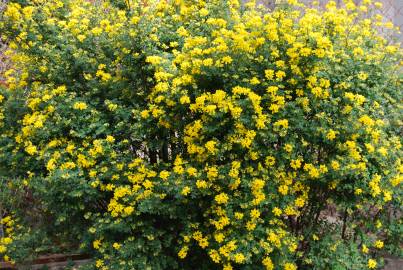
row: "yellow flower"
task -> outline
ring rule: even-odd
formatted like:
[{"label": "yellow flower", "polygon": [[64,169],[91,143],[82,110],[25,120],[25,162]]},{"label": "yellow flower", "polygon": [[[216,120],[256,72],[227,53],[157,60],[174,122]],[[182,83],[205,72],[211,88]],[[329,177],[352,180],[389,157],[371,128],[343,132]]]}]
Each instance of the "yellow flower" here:
[{"label": "yellow flower", "polygon": [[25,147],[25,151],[30,155],[35,155],[33,154],[37,153],[37,150],[36,146],[35,146],[31,144],[29,144],[29,145]]},{"label": "yellow flower", "polygon": [[118,250],[122,247],[121,246],[120,244],[115,242],[113,245],[113,248],[117,250]]},{"label": "yellow flower", "polygon": [[24,14],[25,18],[29,20],[30,19],[31,19],[33,14],[35,10],[33,6],[27,6],[22,9],[22,13]]},{"label": "yellow flower", "polygon": [[287,129],[289,127],[288,122],[288,120],[286,119],[282,119],[277,121],[272,125],[275,127],[281,127],[285,129]]},{"label": "yellow flower", "polygon": [[182,259],[186,258],[188,250],[189,250],[188,246],[183,246],[185,247],[182,247],[180,251],[178,253],[178,257]]},{"label": "yellow flower", "polygon": [[249,221],[248,221],[246,225],[246,229],[249,231],[251,231],[255,229],[256,227],[256,223]]},{"label": "yellow flower", "polygon": [[383,156],[387,156],[388,154],[388,150],[384,147],[380,147],[377,152],[381,154]]},{"label": "yellow flower", "polygon": [[174,172],[178,174],[183,174],[184,172],[184,168],[181,166],[174,166]]},{"label": "yellow flower", "polygon": [[228,195],[224,193],[221,193],[215,196],[215,201],[219,204],[225,204],[227,203],[229,199]]},{"label": "yellow flower", "polygon": [[353,49],[353,54],[356,56],[363,56],[364,54],[364,50],[362,48],[358,47]]},{"label": "yellow flower", "polygon": [[215,147],[215,145],[218,143],[214,141],[208,141],[205,145],[206,149],[211,153],[214,153],[218,150]]},{"label": "yellow flower", "polygon": [[186,196],[191,192],[191,188],[188,186],[186,186],[182,189],[181,194],[185,196]]},{"label": "yellow flower", "polygon": [[245,256],[241,253],[236,253],[234,256],[234,261],[239,264],[241,264],[245,262]]},{"label": "yellow flower", "polygon": [[384,190],[383,193],[384,197],[383,198],[384,202],[388,202],[392,200],[392,192],[390,191]]},{"label": "yellow flower", "polygon": [[144,119],[148,118],[149,116],[149,111],[147,110],[143,110],[140,114],[140,116]]},{"label": "yellow flower", "polygon": [[225,56],[221,59],[222,61],[222,63],[227,64],[228,64],[232,63],[233,59],[229,56]]},{"label": "yellow flower", "polygon": [[270,166],[269,167],[274,165],[275,163],[275,158],[272,156],[267,156],[265,160],[265,162],[266,166]]},{"label": "yellow flower", "polygon": [[199,12],[200,16],[204,17],[208,15],[209,13],[209,11],[207,9],[203,8],[199,10]]},{"label": "yellow flower", "polygon": [[109,135],[106,137],[106,141],[110,143],[112,143],[116,140],[115,139],[113,136]]},{"label": "yellow flower", "polygon": [[372,144],[368,143],[366,143],[365,146],[368,152],[369,153],[373,153],[375,150],[374,146]]},{"label": "yellow flower", "polygon": [[231,264],[225,264],[223,268],[223,270],[233,270],[233,266],[232,268]]},{"label": "yellow flower", "polygon": [[202,189],[206,189],[208,186],[207,182],[204,180],[197,180],[196,183],[197,188]]},{"label": "yellow flower", "polygon": [[302,164],[302,161],[299,159],[295,160],[291,160],[290,165],[292,168],[296,170],[300,168]]},{"label": "yellow flower", "polygon": [[178,28],[176,32],[177,32],[180,36],[185,37],[189,35],[188,31],[182,26]]},{"label": "yellow flower", "polygon": [[244,214],[239,212],[235,212],[234,217],[235,215],[235,218],[239,220],[243,218]]},{"label": "yellow flower", "polygon": [[372,119],[367,115],[364,115],[357,120],[362,124],[366,126],[371,127],[375,124],[375,121]]},{"label": "yellow flower", "polygon": [[267,93],[268,93],[274,96],[277,92],[279,88],[276,86],[271,86],[267,87],[267,91],[266,89]]},{"label": "yellow flower", "polygon": [[339,162],[338,162],[334,160],[332,161],[331,162],[331,167],[335,170],[339,170],[340,166]]},{"label": "yellow flower", "polygon": [[52,171],[56,169],[56,161],[53,157],[52,159],[50,159],[47,163],[46,167],[48,171]]},{"label": "yellow flower", "polygon": [[222,233],[218,233],[214,235],[215,240],[219,243],[223,242],[225,238],[224,234]]},{"label": "yellow flower", "polygon": [[257,209],[252,209],[250,214],[252,219],[256,219],[260,217],[260,211]]},{"label": "yellow flower", "polygon": [[381,9],[383,6],[384,5],[380,2],[375,2],[374,4],[377,8]]},{"label": "yellow flower", "polygon": [[377,264],[376,260],[372,259],[370,259],[369,258],[368,263],[367,265],[369,269],[375,269],[377,265]]},{"label": "yellow flower", "polygon": [[284,266],[284,270],[297,270],[297,266],[295,264],[291,263],[286,263]]},{"label": "yellow flower", "polygon": [[90,31],[96,36],[97,36],[101,34],[103,30],[101,30],[103,29],[99,27],[95,27]]},{"label": "yellow flower", "polygon": [[280,185],[278,188],[278,192],[283,195],[287,195],[288,193],[288,186],[286,185]]},{"label": "yellow flower", "polygon": [[368,74],[364,72],[360,72],[357,76],[360,80],[364,81],[368,78]]},{"label": "yellow flower", "polygon": [[331,141],[335,139],[336,137],[336,132],[334,130],[330,129],[326,135],[326,138]]},{"label": "yellow flower", "polygon": [[383,241],[379,240],[378,240],[374,243],[374,247],[379,248],[377,249],[381,249],[385,246],[384,245]]},{"label": "yellow flower", "polygon": [[13,20],[16,21],[20,20],[21,16],[19,9],[22,7],[20,5],[15,3],[12,3],[8,5],[7,8],[4,13],[5,16],[8,17]]},{"label": "yellow flower", "polygon": [[159,56],[148,56],[146,59],[147,64],[148,63],[151,63],[153,65],[157,65],[162,62],[162,58]]},{"label": "yellow flower", "polygon": [[93,241],[93,246],[95,249],[99,249],[101,245],[101,240],[97,239],[98,240]]},{"label": "yellow flower", "polygon": [[291,5],[298,5],[298,3],[299,5],[298,0],[288,0],[288,3]]},{"label": "yellow flower", "polygon": [[253,77],[250,81],[250,82],[252,85],[256,85],[260,84],[260,82],[258,78],[257,77]]},{"label": "yellow flower", "polygon": [[365,254],[367,254],[369,251],[368,247],[364,244],[362,246],[362,252]]},{"label": "yellow flower", "polygon": [[116,104],[111,103],[107,105],[108,110],[111,111],[115,111],[118,107],[118,105]]},{"label": "yellow flower", "polygon": [[78,35],[77,38],[80,42],[83,42],[86,37],[87,36],[80,34],[82,35]]},{"label": "yellow flower", "polygon": [[196,176],[197,170],[196,168],[191,167],[187,169],[186,172],[187,172],[189,176]]},{"label": "yellow flower", "polygon": [[266,257],[262,260],[262,264],[265,266],[265,270],[272,270],[274,269],[274,265],[270,257]]},{"label": "yellow flower", "polygon": [[83,110],[87,109],[87,107],[86,103],[82,102],[75,102],[73,106],[73,109],[78,110]]},{"label": "yellow flower", "polygon": [[180,98],[180,103],[183,104],[187,104],[191,102],[189,96],[185,95]]},{"label": "yellow flower", "polygon": [[278,217],[281,216],[282,212],[282,210],[280,208],[276,207],[274,207],[272,211],[273,214]]},{"label": "yellow flower", "polygon": [[209,255],[213,262],[218,263],[220,263],[221,259],[221,257],[217,251],[215,250],[210,250]]},{"label": "yellow flower", "polygon": [[207,176],[209,179],[213,179],[217,177],[218,175],[218,171],[217,167],[213,166],[214,167],[209,167],[207,171]]},{"label": "yellow flower", "polygon": [[134,207],[132,206],[128,206],[127,208],[126,206],[123,210],[124,214],[127,216],[131,215],[134,211]]},{"label": "yellow flower", "polygon": [[287,74],[283,71],[280,70],[276,72],[276,77],[280,80],[282,80],[286,75]]},{"label": "yellow flower", "polygon": [[164,170],[162,171],[161,171],[159,175],[161,179],[166,180],[167,180],[170,174],[168,171]]},{"label": "yellow flower", "polygon": [[97,268],[101,268],[104,264],[103,260],[99,259],[97,260],[96,261],[96,266]]},{"label": "yellow flower", "polygon": [[201,240],[203,236],[201,232],[200,231],[196,231],[193,233],[193,237],[196,241],[200,241]]},{"label": "yellow flower", "polygon": [[201,239],[200,238],[199,243],[198,241],[200,247],[202,248],[206,248],[209,244],[208,239],[206,237]]},{"label": "yellow flower", "polygon": [[298,207],[303,207],[305,204],[305,199],[301,197],[298,197],[295,201],[295,205]]},{"label": "yellow flower", "polygon": [[290,153],[291,151],[292,153],[293,147],[293,146],[289,144],[285,144],[284,149],[285,151]]}]

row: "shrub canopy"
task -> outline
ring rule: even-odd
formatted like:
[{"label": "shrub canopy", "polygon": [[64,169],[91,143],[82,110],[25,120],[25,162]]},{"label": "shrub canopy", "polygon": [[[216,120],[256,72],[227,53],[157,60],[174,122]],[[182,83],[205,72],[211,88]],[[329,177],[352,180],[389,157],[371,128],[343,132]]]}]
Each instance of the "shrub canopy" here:
[{"label": "shrub canopy", "polygon": [[[375,13],[380,4],[364,0],[361,7],[348,0],[341,8],[331,1],[324,8],[304,6],[293,0],[269,10],[253,3],[242,5],[236,1],[105,1],[99,3],[71,0],[10,1],[1,17],[0,28],[3,39],[8,42],[13,68],[6,72],[7,87],[1,90],[0,163],[4,235],[0,243],[0,253],[4,253],[6,260],[19,261],[45,252],[81,250],[94,256],[94,267],[102,269],[281,269],[375,269],[383,263],[377,258],[383,247],[398,249],[401,235],[398,221],[391,217],[401,204],[401,139],[400,135],[401,67],[402,49],[382,36],[392,26]],[[331,208],[336,214],[330,217]]]}]

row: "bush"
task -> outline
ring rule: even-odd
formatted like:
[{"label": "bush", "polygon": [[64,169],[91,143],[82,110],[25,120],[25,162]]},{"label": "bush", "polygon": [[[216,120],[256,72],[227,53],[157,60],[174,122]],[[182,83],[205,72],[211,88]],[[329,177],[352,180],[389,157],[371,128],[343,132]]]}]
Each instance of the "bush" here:
[{"label": "bush", "polygon": [[378,5],[365,0],[361,7],[348,0],[343,8],[330,1],[324,10],[290,1],[271,11],[251,3],[242,6],[236,1],[156,1],[145,4],[141,1],[106,1],[102,4],[83,1],[52,0],[10,2],[3,14],[0,28],[10,48],[7,52],[14,66],[6,72],[7,86],[1,93],[1,116],[0,160],[1,188],[5,192],[0,204],[6,211],[2,224],[7,227],[0,249],[6,259],[17,262],[48,252],[82,251],[96,258],[86,269],[281,269],[374,269],[382,266],[382,249],[399,250],[399,220],[389,218],[401,206],[401,150],[399,102],[401,98],[401,49],[384,38],[380,30],[393,27],[378,15],[370,16]]}]

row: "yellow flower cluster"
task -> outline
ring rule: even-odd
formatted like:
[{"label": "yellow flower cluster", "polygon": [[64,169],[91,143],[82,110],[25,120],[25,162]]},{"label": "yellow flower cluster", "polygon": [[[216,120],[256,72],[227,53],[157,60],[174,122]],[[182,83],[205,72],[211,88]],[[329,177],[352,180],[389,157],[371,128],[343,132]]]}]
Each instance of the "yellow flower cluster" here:
[{"label": "yellow flower cluster", "polygon": [[[3,227],[4,231],[8,236],[4,236],[0,237],[0,254],[6,254],[7,248],[7,246],[13,242],[12,235],[13,235],[14,227],[15,223],[11,216],[5,216],[7,217],[3,217],[0,221],[0,225]],[[9,256],[5,255],[3,257],[4,261],[10,261],[10,260]]]}]

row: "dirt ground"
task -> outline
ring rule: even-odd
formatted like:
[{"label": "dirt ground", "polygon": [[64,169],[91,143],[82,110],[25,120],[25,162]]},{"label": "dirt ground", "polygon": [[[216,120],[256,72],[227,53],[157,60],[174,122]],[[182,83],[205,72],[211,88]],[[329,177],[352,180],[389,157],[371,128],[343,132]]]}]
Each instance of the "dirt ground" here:
[{"label": "dirt ground", "polygon": [[386,265],[384,269],[385,270],[403,270],[403,259],[386,259]]}]

